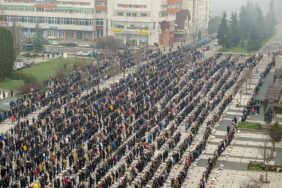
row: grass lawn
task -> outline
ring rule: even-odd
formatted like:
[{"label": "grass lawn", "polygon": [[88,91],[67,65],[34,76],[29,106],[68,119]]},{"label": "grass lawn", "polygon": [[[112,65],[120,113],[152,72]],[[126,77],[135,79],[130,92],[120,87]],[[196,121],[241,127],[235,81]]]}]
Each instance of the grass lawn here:
[{"label": "grass lawn", "polygon": [[[245,54],[245,53],[249,54],[257,52],[259,50],[251,51],[251,52],[247,50],[247,42],[245,41],[241,41],[238,45],[234,47],[229,49],[223,48],[222,48],[218,51],[223,52],[237,53],[241,53]],[[262,42],[261,48],[263,48],[266,44],[271,38],[268,38],[263,41]]]},{"label": "grass lawn", "polygon": [[21,87],[24,83],[22,80],[15,80],[7,79],[1,82],[0,83],[0,88],[3,89],[11,90],[12,89],[17,89]]},{"label": "grass lawn", "polygon": [[40,82],[45,80],[54,75],[58,67],[63,65],[66,64],[69,66],[74,67],[72,66],[76,63],[84,63],[89,64],[94,60],[83,58],[79,59],[73,58],[69,58],[65,59],[60,59],[50,60],[50,61],[34,65],[32,67],[20,70],[20,72],[21,72],[27,75],[30,75],[35,78]]},{"label": "grass lawn", "polygon": [[258,130],[266,131],[270,129],[271,128],[276,130],[277,131],[282,131],[282,124],[279,124],[276,126],[271,125],[273,126],[262,127],[264,126],[258,123],[256,123],[245,121],[247,122],[240,122],[238,126],[239,129],[243,129]]},{"label": "grass lawn", "polygon": [[[84,58],[69,58],[65,59],[56,59],[44,62],[45,63],[36,64],[29,68],[27,68],[20,70],[19,71],[24,74],[29,75],[32,77],[36,78],[37,81],[41,82],[51,77],[55,74],[57,69],[64,66],[64,64],[67,64],[67,67],[73,69],[73,65],[77,63],[83,63],[88,64],[92,63],[93,60]],[[7,90],[14,89],[18,89],[24,84],[23,80],[15,80],[7,79],[5,80],[0,82],[0,88],[3,89],[9,89]]]},{"label": "grass lawn", "polygon": [[238,126],[239,129],[252,129],[257,130],[262,129],[262,127],[259,123],[247,122],[240,122]]},{"label": "grass lawn", "polygon": [[263,170],[262,165],[248,165],[247,169],[250,171],[262,171]]},{"label": "grass lawn", "polygon": [[265,166],[264,167],[263,162],[260,162],[250,161],[248,165],[247,169],[251,171],[261,171],[266,170],[272,172],[276,172],[277,170],[277,168],[280,168],[280,170],[282,166],[280,165],[273,165],[269,164]]}]

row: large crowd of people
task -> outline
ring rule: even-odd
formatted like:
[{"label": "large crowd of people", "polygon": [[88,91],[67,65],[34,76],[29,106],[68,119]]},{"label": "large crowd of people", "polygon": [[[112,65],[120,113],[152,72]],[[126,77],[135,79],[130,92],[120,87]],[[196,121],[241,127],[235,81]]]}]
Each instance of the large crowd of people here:
[{"label": "large crowd of people", "polygon": [[[133,61],[137,58],[129,54],[118,57],[128,59],[121,61],[126,64],[130,61],[128,68],[142,61],[148,62],[140,67],[136,73],[131,74],[108,87],[96,90],[92,88],[100,84],[99,74],[108,69],[110,63],[101,63],[97,66],[88,66],[83,70],[79,70],[70,75],[67,79],[61,80],[53,78],[46,81],[47,90],[26,95],[11,103],[11,110],[7,116],[18,122],[14,127],[5,134],[0,136],[0,187],[27,187],[31,185],[45,187],[90,187],[107,188],[112,186],[121,188],[130,186],[140,188],[150,185],[155,188],[163,186],[173,166],[185,158],[185,166],[178,178],[172,179],[171,186],[177,188],[181,186],[191,163],[200,156],[205,147],[213,125],[219,118],[226,106],[231,102],[235,89],[233,89],[240,74],[244,69],[251,68],[256,64],[260,56],[252,56],[243,63],[239,63],[237,58],[233,59],[229,56],[225,57],[219,54],[207,59],[203,59],[203,54],[186,46],[181,46],[175,51],[163,54],[159,51],[155,53],[146,53],[146,57]],[[204,137],[187,156],[183,154],[195,141],[195,137],[204,125]],[[27,114],[40,110],[37,118],[33,118],[31,122],[26,118]],[[209,123],[204,123],[211,111],[216,111]],[[188,135],[184,137],[180,130],[183,125]],[[82,95],[83,91],[88,89],[91,85],[90,91]],[[89,73],[85,80],[83,72]]]},{"label": "large crowd of people", "polygon": [[[229,124],[227,127],[227,132],[225,137],[219,144],[217,148],[214,152],[214,155],[208,159],[208,163],[207,164],[206,169],[203,174],[199,184],[199,187],[204,188],[207,181],[212,171],[215,167],[217,163],[217,161],[219,157],[231,143],[237,130],[238,120],[236,116],[235,115],[232,121],[231,126]],[[261,107],[262,101],[256,99],[256,97],[261,86],[265,78],[269,73],[271,69],[271,68],[275,66],[276,60],[275,56],[273,54],[272,60],[268,63],[260,77],[259,81],[254,89],[253,94],[253,95],[244,108],[242,113],[241,120],[241,121],[245,121],[247,117],[248,116],[252,114],[254,115],[256,112],[258,115]],[[258,61],[260,61],[263,57],[260,53],[259,56]],[[252,69],[256,64],[255,64],[250,68]]]},{"label": "large crowd of people", "polygon": [[[67,117],[71,123],[70,117],[74,116],[76,112],[73,114],[68,116],[72,111],[67,112],[68,108],[70,111],[74,104],[81,105],[77,102],[86,98],[80,94],[85,90],[88,85],[93,86],[97,85],[104,78],[99,78],[100,74],[105,75],[110,67],[109,61],[102,59],[103,62],[85,67],[85,70],[81,69],[71,74],[68,78],[61,80],[55,78],[51,78],[45,81],[46,90],[31,93],[18,98],[10,103],[10,111],[1,113],[1,122],[11,118],[13,124],[16,120],[18,124],[7,133],[9,134],[1,134],[0,143],[1,175],[1,186],[6,187],[14,181],[8,173],[11,169],[16,176],[20,172],[23,178],[21,185],[28,185],[28,183],[33,182],[34,177],[29,176],[29,180],[26,179],[28,172],[37,171],[37,168],[31,169],[34,166],[30,166],[30,171],[19,171],[22,168],[26,168],[26,164],[32,163],[38,167],[41,159],[42,155],[49,155],[51,152],[46,148],[49,153],[47,154],[39,150],[41,146],[45,146],[46,142],[54,144],[51,140],[58,136],[60,136],[48,131],[54,131],[50,129],[51,122],[53,126],[61,124],[63,120],[67,121]],[[37,118],[33,118],[31,123],[26,116],[38,110],[40,112]],[[17,163],[17,170],[8,166],[13,164],[15,160],[22,163]],[[132,60],[130,65],[133,66],[140,62],[137,60]],[[85,80],[82,76],[84,72],[88,72],[88,76]],[[63,127],[59,127],[56,131],[62,131]],[[91,97],[96,94],[96,91],[92,91]],[[45,136],[42,133],[43,131],[47,131]],[[102,97],[102,92],[99,93],[100,97]],[[28,155],[28,161],[25,160]],[[18,176],[16,180],[20,180]],[[10,155],[14,158],[9,158]],[[64,113],[63,117],[60,116]],[[39,141],[41,145],[39,147]]]}]

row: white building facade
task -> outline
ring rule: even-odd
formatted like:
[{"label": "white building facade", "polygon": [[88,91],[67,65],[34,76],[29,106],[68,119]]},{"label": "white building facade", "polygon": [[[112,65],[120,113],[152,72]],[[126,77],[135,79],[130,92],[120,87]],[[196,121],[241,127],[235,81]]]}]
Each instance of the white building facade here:
[{"label": "white building facade", "polygon": [[[176,11],[176,25],[177,23],[176,30],[176,41],[178,42],[182,42],[186,40],[190,40],[190,42],[192,37],[195,40],[207,34],[208,22],[209,22],[210,14],[210,0],[180,0],[181,8],[180,10]],[[175,1],[177,0],[173,0],[171,1]]]},{"label": "white building facade", "polygon": [[116,37],[121,40],[125,43],[139,45],[152,45],[156,43],[159,44],[165,44],[169,45],[174,43],[175,16],[173,14],[169,14],[167,10],[168,8],[167,0],[134,0],[136,1],[128,0],[109,0],[108,3],[108,34]]},{"label": "white building facade", "polygon": [[210,10],[210,0],[0,0],[0,13],[3,14],[6,24],[11,27],[15,24],[24,32],[25,36],[31,36],[37,31],[36,24],[42,30],[45,37],[69,40],[85,40],[92,41],[104,36],[114,36],[120,39],[125,43],[136,45],[151,45],[156,44],[165,45],[169,45],[187,40],[192,35],[198,38],[204,35],[208,25]]},{"label": "white building facade", "polygon": [[42,30],[45,37],[54,38],[61,38],[73,40],[91,40],[95,34],[95,18],[93,17],[94,7],[94,0],[0,0],[0,7],[3,15],[8,26],[15,24],[20,27],[26,36],[31,36],[35,33],[36,29],[36,24]]}]

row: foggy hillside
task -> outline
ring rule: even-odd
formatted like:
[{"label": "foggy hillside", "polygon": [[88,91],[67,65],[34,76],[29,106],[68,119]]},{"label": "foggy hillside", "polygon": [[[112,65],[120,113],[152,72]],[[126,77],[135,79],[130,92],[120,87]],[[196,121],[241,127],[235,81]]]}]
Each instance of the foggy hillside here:
[{"label": "foggy hillside", "polygon": [[[211,0],[212,6],[213,7],[212,11],[212,15],[221,15],[224,11],[229,12],[236,10],[239,11],[241,6],[247,3],[247,0]],[[282,0],[274,0],[275,14],[276,12],[277,19],[281,24],[282,22]],[[270,0],[248,0],[251,2],[258,3],[265,13],[266,11],[267,13],[269,6]]]}]

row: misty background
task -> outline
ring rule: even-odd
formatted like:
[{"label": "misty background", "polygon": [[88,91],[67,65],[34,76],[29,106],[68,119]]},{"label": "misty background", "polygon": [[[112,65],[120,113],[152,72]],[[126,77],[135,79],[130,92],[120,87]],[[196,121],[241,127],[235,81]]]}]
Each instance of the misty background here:
[{"label": "misty background", "polygon": [[[212,16],[222,15],[223,12],[226,11],[228,15],[229,14],[234,11],[240,12],[240,9],[242,5],[247,5],[245,4],[249,1],[254,3],[258,3],[260,7],[264,12],[265,13],[267,12],[269,8],[270,0],[211,0],[212,6]],[[274,4],[276,17],[278,22],[282,23],[282,0],[274,0]]]}]

